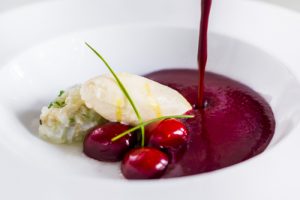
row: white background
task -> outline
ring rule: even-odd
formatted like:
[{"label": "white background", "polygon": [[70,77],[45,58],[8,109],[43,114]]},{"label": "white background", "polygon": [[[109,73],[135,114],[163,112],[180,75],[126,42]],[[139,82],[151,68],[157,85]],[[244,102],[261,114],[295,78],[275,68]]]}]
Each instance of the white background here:
[{"label": "white background", "polygon": [[[16,7],[25,5],[30,3],[46,1],[52,1],[50,0],[0,0],[0,12],[15,8]],[[300,11],[300,0],[252,0],[255,1],[264,1],[269,3],[273,3],[278,5],[286,7],[286,8],[295,10]],[[51,0],[54,1],[61,1],[59,0]]]}]

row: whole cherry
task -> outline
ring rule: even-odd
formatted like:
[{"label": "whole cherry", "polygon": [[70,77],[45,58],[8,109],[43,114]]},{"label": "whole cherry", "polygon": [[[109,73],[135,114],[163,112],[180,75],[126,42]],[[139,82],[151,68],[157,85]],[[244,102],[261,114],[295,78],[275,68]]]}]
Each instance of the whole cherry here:
[{"label": "whole cherry", "polygon": [[187,143],[188,137],[188,132],[186,126],[180,121],[176,119],[166,119],[157,124],[155,127],[151,127],[151,129],[147,131],[148,145],[150,146],[163,149],[172,150],[177,150]]},{"label": "whole cherry", "polygon": [[123,157],[127,151],[128,151],[133,147],[135,140],[132,134],[129,134],[123,137],[116,141],[112,142],[111,139],[116,136],[130,128],[130,126],[126,125],[116,122],[110,122],[112,123],[107,123],[103,125],[98,126],[91,130],[85,138],[83,145],[83,151],[87,156],[95,159],[101,161],[120,161]]},{"label": "whole cherry", "polygon": [[121,166],[121,170],[124,177],[128,179],[152,179],[159,178],[162,176],[166,169],[168,165],[168,156],[164,153],[157,149],[149,147],[144,147],[146,148],[140,148],[134,149],[128,152],[125,156],[122,162]]}]

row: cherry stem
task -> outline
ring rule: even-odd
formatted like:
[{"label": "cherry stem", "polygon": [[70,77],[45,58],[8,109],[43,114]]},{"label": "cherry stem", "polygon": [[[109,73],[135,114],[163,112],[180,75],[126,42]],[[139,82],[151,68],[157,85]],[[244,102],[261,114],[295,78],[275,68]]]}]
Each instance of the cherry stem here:
[{"label": "cherry stem", "polygon": [[127,135],[136,130],[140,129],[141,127],[145,127],[145,126],[155,122],[167,119],[173,118],[184,119],[192,118],[195,116],[191,115],[175,115],[173,116],[164,116],[143,122],[132,128],[126,131],[111,139],[112,143],[113,142]]}]

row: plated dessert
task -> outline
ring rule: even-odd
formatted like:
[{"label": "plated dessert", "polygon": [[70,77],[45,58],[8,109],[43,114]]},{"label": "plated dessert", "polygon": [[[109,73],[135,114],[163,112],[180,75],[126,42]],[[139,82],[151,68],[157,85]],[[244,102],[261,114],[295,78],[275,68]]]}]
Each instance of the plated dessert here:
[{"label": "plated dessert", "polygon": [[273,136],[275,127],[275,121],[271,108],[263,98],[249,87],[231,79],[217,74],[205,72],[205,68],[207,56],[207,32],[209,11],[211,0],[202,0],[202,15],[198,57],[199,71],[187,69],[174,69],[163,70],[140,76],[127,73],[115,73],[102,56],[93,48],[89,44],[88,46],[104,63],[110,71],[110,74],[104,74],[88,80],[82,84],[60,92],[57,98],[47,106],[43,108],[40,120],[39,135],[43,138],[55,143],[66,143],[83,142],[83,152],[91,158],[108,162],[121,161],[121,171],[125,178],[132,179],[142,179],[176,177],[197,174],[212,171],[238,163],[259,154],[266,148]]}]

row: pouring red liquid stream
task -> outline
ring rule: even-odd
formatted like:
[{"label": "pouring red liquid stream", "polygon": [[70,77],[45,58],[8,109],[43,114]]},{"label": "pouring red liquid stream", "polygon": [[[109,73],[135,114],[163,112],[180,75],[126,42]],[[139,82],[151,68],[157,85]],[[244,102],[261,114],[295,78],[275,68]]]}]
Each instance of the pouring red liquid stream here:
[{"label": "pouring red liquid stream", "polygon": [[213,0],[202,0],[201,3],[201,14],[200,31],[199,35],[198,56],[198,60],[199,76],[198,95],[198,99],[196,107],[200,109],[205,106],[204,105],[204,81],[205,71],[207,60],[207,40],[208,28],[209,18],[212,1]]}]

